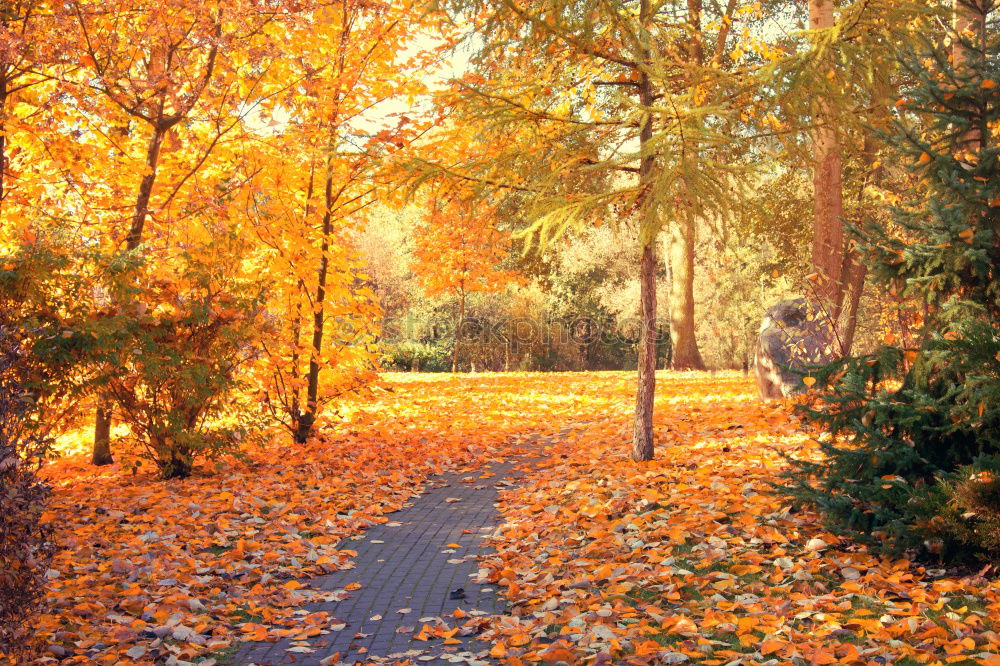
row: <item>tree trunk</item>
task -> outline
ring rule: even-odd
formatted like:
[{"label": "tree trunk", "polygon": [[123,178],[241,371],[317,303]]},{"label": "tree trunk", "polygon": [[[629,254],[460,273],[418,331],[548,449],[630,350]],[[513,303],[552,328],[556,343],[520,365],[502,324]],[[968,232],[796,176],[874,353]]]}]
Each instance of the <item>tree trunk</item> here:
[{"label": "tree trunk", "polygon": [[193,463],[191,451],[188,447],[175,444],[171,445],[165,442],[161,445],[161,449],[166,454],[164,458],[157,461],[163,478],[167,480],[178,478],[186,478],[190,476],[193,470]]},{"label": "tree trunk", "polygon": [[[147,148],[146,161],[147,170],[140,183],[130,228],[125,240],[127,250],[133,251],[141,245],[144,225],[147,216],[153,188],[155,183],[158,160],[166,131],[160,124],[156,124]],[[98,396],[98,407],[95,424],[92,458],[93,464],[100,466],[113,463],[110,445],[110,435],[112,424],[112,412],[105,398]]]},{"label": "tree trunk", "polygon": [[857,316],[867,274],[867,267],[855,260],[852,263],[852,273],[844,280],[849,294],[844,315],[843,331],[841,335],[841,351],[843,356],[850,355],[856,333],[857,323]]},{"label": "tree trunk", "polygon": [[[303,278],[297,280],[298,290],[296,297],[295,312],[292,329],[291,377],[293,386],[289,409],[290,415],[291,434],[294,440],[302,444],[305,440],[299,440],[300,430],[302,424],[301,395],[298,380],[300,376],[299,368],[300,358],[299,347],[302,333],[303,315],[303,295],[307,293],[308,289]],[[311,211],[311,203],[313,199],[315,179],[315,164],[310,159],[310,173],[302,222],[303,226],[307,226]]]},{"label": "tree trunk", "polygon": [[692,215],[684,214],[682,219],[675,220],[669,231],[670,289],[672,356],[672,369],[677,370],[703,370],[705,367],[697,345],[695,329],[695,309],[693,289],[694,271],[695,222]]},{"label": "tree trunk", "polygon": [[[653,415],[655,392],[656,337],[656,257],[655,246],[658,227],[654,218],[657,210],[646,210],[652,200],[651,191],[655,181],[655,157],[649,147],[653,137],[653,119],[651,108],[655,100],[653,88],[648,72],[643,68],[639,68],[638,94],[644,112],[639,137],[641,158],[639,172],[641,190],[639,210],[641,214],[639,236],[642,253],[640,261],[640,299],[641,319],[638,345],[636,406],[634,418],[632,457],[636,462],[652,460],[654,453],[653,428]],[[639,14],[640,24],[645,27],[651,18],[650,0],[640,0]],[[652,58],[648,45],[644,45],[641,51],[644,60],[648,61]]]},{"label": "tree trunk", "polygon": [[[956,36],[952,49],[953,64],[957,68],[966,65],[969,57],[969,51],[968,44],[973,44],[980,48],[986,43],[986,0],[952,0],[953,14],[952,26]],[[964,35],[964,39],[958,38]]]},{"label": "tree trunk", "polygon": [[92,464],[98,466],[110,465],[114,462],[110,447],[110,435],[112,424],[112,414],[111,409],[102,401],[98,406],[96,413],[94,439],[92,453]]},{"label": "tree trunk", "polygon": [[301,295],[298,294],[292,328],[292,348],[291,363],[292,395],[290,396],[289,413],[293,438],[297,438],[301,418],[300,401],[300,388],[298,384],[299,374],[299,346],[301,338],[301,329],[303,320]]},{"label": "tree trunk", "polygon": [[7,145],[5,127],[5,120],[6,106],[8,91],[7,77],[6,72],[0,72],[0,213],[2,213],[3,203],[7,193],[5,188],[7,167],[6,158],[6,151]]},{"label": "tree trunk", "polygon": [[[953,66],[958,73],[967,73],[970,63],[969,44],[974,45],[981,49],[986,43],[986,13],[984,7],[986,0],[953,0],[953,13],[952,26],[955,33],[952,51]],[[978,152],[984,135],[983,129],[974,127],[969,129],[964,138],[965,148],[972,153]],[[971,63],[972,68],[978,63]]]},{"label": "tree trunk", "polygon": [[[812,257],[813,270],[818,276],[816,294],[833,321],[838,320],[843,300],[842,268],[844,247],[843,214],[843,191],[842,158],[834,110],[829,100],[821,98],[817,101],[813,134],[813,148],[814,170],[813,176],[814,206]],[[811,30],[821,30],[834,27],[835,23],[833,0],[809,0],[809,21]]]},{"label": "tree trunk", "polygon": [[462,329],[464,322],[466,299],[466,294],[463,288],[460,292],[459,311],[455,330],[454,339],[453,360],[451,370],[453,374],[458,372],[458,366],[459,352]]},{"label": "tree trunk", "polygon": [[655,242],[651,240],[647,242],[642,251],[640,266],[640,285],[641,321],[638,351],[638,379],[632,451],[632,459],[638,462],[652,460],[654,453],[653,428],[653,412],[655,392],[655,377],[657,345],[656,298],[656,274],[657,260],[655,248]]},{"label": "tree trunk", "polygon": [[[676,370],[701,370],[705,367],[698,348],[695,329],[695,307],[693,287],[695,273],[694,260],[696,233],[696,220],[688,204],[681,218],[673,221],[669,233],[670,290],[672,355],[671,367]],[[702,0],[687,0],[690,40],[688,44],[688,58],[692,67],[701,68],[704,57],[702,39]],[[689,160],[696,160],[699,146],[695,145],[684,149],[692,151],[693,155]],[[700,85],[700,72],[695,69],[695,75],[689,85]]]},{"label": "tree trunk", "polygon": [[[842,277],[843,282],[841,316],[838,325],[840,332],[840,351],[843,357],[851,354],[857,326],[857,317],[867,274],[867,267],[862,263],[855,249],[845,245],[843,260]],[[878,146],[873,129],[865,129],[862,150],[863,164],[868,168],[867,175],[863,178],[858,195],[858,202],[863,203],[865,199],[865,192],[870,185],[878,186],[882,183],[883,167],[878,164]],[[890,123],[891,115],[887,110],[888,91],[886,82],[876,78],[871,93],[871,108],[885,110],[877,126],[881,127]]]},{"label": "tree trunk", "polygon": [[318,396],[321,353],[324,335],[325,315],[324,307],[325,299],[325,287],[328,275],[329,265],[328,255],[332,230],[332,213],[334,204],[333,181],[333,142],[331,136],[330,154],[327,159],[324,193],[324,201],[325,205],[322,226],[321,255],[317,276],[317,289],[313,305],[314,309],[312,345],[307,382],[306,408],[299,421],[296,436],[297,442],[306,442],[311,434],[318,415]]},{"label": "tree trunk", "polygon": [[130,251],[134,250],[141,244],[144,225],[147,215],[152,192],[156,177],[156,173],[163,140],[167,130],[163,128],[162,124],[158,123],[154,128],[153,134],[147,147],[146,164],[146,172],[141,180],[130,229],[126,238],[126,248]]}]

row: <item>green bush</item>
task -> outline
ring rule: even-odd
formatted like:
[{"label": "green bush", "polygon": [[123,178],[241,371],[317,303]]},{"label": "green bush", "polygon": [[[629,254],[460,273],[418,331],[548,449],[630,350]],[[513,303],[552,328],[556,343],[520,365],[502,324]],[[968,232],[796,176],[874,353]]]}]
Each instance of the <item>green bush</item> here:
[{"label": "green bush", "polygon": [[265,285],[241,272],[238,258],[242,245],[233,236],[215,237],[213,245],[173,256],[167,280],[163,266],[152,266],[136,257],[136,264],[109,273],[114,314],[104,321],[97,389],[111,400],[123,421],[128,425],[141,457],[155,463],[164,478],[188,476],[197,458],[213,459],[238,451],[240,444],[254,433],[258,415],[237,398],[250,388],[242,372],[260,353],[259,339],[267,333],[264,305]]},{"label": "green bush", "polygon": [[940,518],[940,529],[948,538],[949,543],[954,543],[994,560],[1000,557],[1000,457],[982,458],[974,465],[961,468],[949,481],[942,484],[937,514]]},{"label": "green bush", "polygon": [[446,372],[451,369],[451,345],[405,341],[400,343],[384,345],[382,367],[402,371]]},{"label": "green bush", "polygon": [[88,397],[101,394],[127,426],[140,457],[154,463],[165,478],[187,476],[199,457],[212,458],[234,451],[257,430],[259,413],[240,398],[250,389],[242,371],[261,353],[260,340],[268,331],[264,305],[266,285],[243,269],[246,246],[230,229],[210,229],[202,243],[188,243],[185,251],[154,259],[141,248],[131,252],[101,252],[80,239],[40,233],[34,242],[18,248],[0,263],[0,302],[25,329],[33,331],[31,352],[49,372],[28,378],[35,396],[39,423],[50,431]]},{"label": "green bush", "polygon": [[89,392],[94,360],[99,352],[99,335],[101,330],[94,304],[96,290],[92,275],[81,263],[81,258],[88,255],[86,248],[74,245],[66,239],[40,234],[34,242],[18,246],[0,258],[0,309],[14,328],[30,334],[25,338],[34,371],[22,378],[33,396],[33,414],[38,433],[43,439],[64,429],[78,417],[78,409]]},{"label": "green bush", "polygon": [[825,459],[814,463],[797,461],[789,477],[794,494],[822,511],[831,531],[852,537],[881,551],[899,553],[911,548],[951,559],[969,554],[1000,555],[995,546],[1000,534],[992,531],[1000,504],[989,505],[991,480],[1000,470],[1000,360],[1000,341],[985,322],[967,322],[956,335],[930,337],[915,358],[901,349],[886,346],[870,355],[845,360],[818,373],[820,383],[831,382],[835,390],[818,405],[804,408],[807,415],[835,436],[820,441]]}]

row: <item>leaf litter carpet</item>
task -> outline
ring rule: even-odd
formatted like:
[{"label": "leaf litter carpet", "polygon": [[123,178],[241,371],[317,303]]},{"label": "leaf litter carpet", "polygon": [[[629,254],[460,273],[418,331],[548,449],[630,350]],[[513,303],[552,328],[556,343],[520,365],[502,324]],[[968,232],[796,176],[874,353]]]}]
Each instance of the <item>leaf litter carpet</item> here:
[{"label": "leaf litter carpet", "polygon": [[[133,472],[128,451],[119,451],[117,465],[96,470],[72,454],[48,466],[55,497],[45,516],[56,524],[60,552],[49,572],[50,592],[35,628],[40,644],[37,663],[242,663],[263,644],[276,663],[314,663],[334,655],[348,636],[355,645],[338,656],[348,662],[414,650],[396,661],[418,665],[452,648],[451,657],[509,663],[659,664],[1000,663],[1000,583],[988,574],[964,575],[902,558],[879,558],[823,530],[817,515],[799,511],[769,487],[785,464],[782,455],[815,456],[817,450],[785,404],[761,404],[750,382],[737,374],[663,373],[657,389],[656,460],[638,465],[627,458],[634,393],[632,373],[388,375],[374,397],[341,407],[341,419],[307,445],[292,445],[281,437],[183,481],[161,482],[148,471]],[[450,523],[426,529],[424,542],[395,543],[396,518],[443,500],[461,516],[464,492],[492,494],[511,462],[539,456],[522,480],[499,493],[501,521],[492,540],[476,542],[485,531]],[[388,571],[373,577],[370,567],[399,546],[433,578],[410,588]],[[462,517],[485,528],[490,520],[476,513]],[[381,631],[376,616],[381,615],[393,632]],[[502,607],[502,616],[472,614]],[[447,599],[460,586],[466,598]]]}]

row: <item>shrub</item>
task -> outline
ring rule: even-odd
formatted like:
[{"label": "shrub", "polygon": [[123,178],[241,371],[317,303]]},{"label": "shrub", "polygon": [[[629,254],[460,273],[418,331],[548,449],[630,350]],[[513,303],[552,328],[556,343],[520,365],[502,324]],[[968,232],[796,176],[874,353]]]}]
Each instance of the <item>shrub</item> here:
[{"label": "shrub", "polygon": [[387,367],[395,370],[410,371],[443,372],[450,370],[451,364],[451,345],[405,341],[396,344],[386,345],[383,352],[384,358],[383,364]]},{"label": "shrub", "polygon": [[250,404],[237,399],[250,388],[242,372],[260,352],[259,339],[267,330],[264,314],[265,285],[241,272],[238,258],[241,244],[230,235],[197,252],[190,250],[172,257],[169,265],[125,267],[111,275],[111,302],[121,304],[106,322],[100,375],[95,383],[114,403],[117,413],[129,427],[141,457],[155,464],[165,479],[188,476],[197,458],[213,459],[238,450],[241,442],[254,433],[256,423]]},{"label": "shrub", "polygon": [[240,399],[248,386],[241,371],[260,353],[259,338],[268,332],[263,310],[265,284],[244,271],[242,258],[246,247],[232,230],[214,229],[199,242],[186,242],[184,251],[159,259],[142,250],[104,253],[75,237],[43,233],[5,257],[0,267],[0,307],[34,333],[30,341],[33,358],[48,371],[24,378],[32,388],[41,433],[56,430],[88,396],[100,395],[112,403],[118,416],[126,423],[141,458],[152,461],[166,478],[189,475],[197,457],[212,458],[236,449],[256,428],[255,408]]},{"label": "shrub", "polygon": [[95,290],[92,276],[86,267],[88,250],[62,236],[39,233],[30,243],[23,243],[4,255],[0,264],[0,312],[4,313],[10,331],[31,332],[24,342],[30,346],[31,372],[21,376],[33,398],[33,418],[42,439],[59,432],[75,421],[89,391],[89,382],[93,379],[92,368],[103,329],[95,316]]},{"label": "shrub", "polygon": [[37,608],[45,590],[45,573],[54,551],[50,527],[40,521],[49,490],[36,474],[47,442],[38,434],[35,400],[28,375],[37,369],[26,349],[28,341],[7,312],[0,312],[0,653],[16,657],[24,652],[30,640],[30,635],[24,627]]}]

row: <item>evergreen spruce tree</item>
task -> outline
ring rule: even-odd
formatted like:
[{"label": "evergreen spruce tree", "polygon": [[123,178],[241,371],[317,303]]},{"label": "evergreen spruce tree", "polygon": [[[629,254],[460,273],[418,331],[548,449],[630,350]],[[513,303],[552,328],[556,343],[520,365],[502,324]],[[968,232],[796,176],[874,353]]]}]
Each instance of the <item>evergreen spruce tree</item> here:
[{"label": "evergreen spruce tree", "polygon": [[908,349],[890,343],[869,355],[844,359],[817,374],[832,387],[819,403],[805,409],[809,418],[834,435],[820,443],[826,456],[821,462],[797,462],[787,476],[794,495],[821,510],[830,528],[892,553],[914,548],[946,557],[972,553],[1000,557],[1000,163],[1000,55],[995,0],[956,0],[956,20],[947,45],[927,42],[924,53],[910,51],[899,56],[911,83],[900,102],[896,136],[890,137],[902,164],[911,164],[918,185],[893,212],[893,225],[870,224],[852,230],[875,278],[891,293],[926,306],[919,345]]}]

